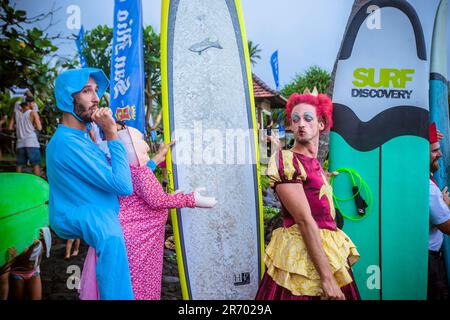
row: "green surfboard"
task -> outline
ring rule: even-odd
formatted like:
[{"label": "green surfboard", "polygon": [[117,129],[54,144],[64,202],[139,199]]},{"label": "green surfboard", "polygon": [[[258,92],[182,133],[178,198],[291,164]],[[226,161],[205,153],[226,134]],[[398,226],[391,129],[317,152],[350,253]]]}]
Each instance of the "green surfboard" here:
[{"label": "green surfboard", "polygon": [[49,193],[49,187],[47,182],[43,179],[32,174],[18,173],[0,173],[0,266],[3,266],[7,261],[7,254],[8,248],[16,247],[17,254],[22,253],[26,247],[32,245],[34,240],[40,237],[39,233],[41,228],[49,225],[48,205]]},{"label": "green surfboard", "polygon": [[[333,95],[334,109],[333,113],[334,125],[330,134],[330,171],[348,167],[357,171],[372,192],[373,200],[365,215],[358,215],[354,201],[339,202],[343,213],[351,219],[344,219],[343,230],[352,238],[362,256],[353,269],[362,299],[425,299],[427,286],[429,173],[428,112],[428,81],[426,47],[420,21],[413,7],[405,1],[394,1],[378,0],[369,2],[358,11],[347,29],[338,59]],[[352,195],[352,182],[345,173],[335,178],[333,187],[336,197],[348,197]],[[380,24],[375,23],[377,15],[381,17]],[[379,10],[372,14],[374,8]]]}]

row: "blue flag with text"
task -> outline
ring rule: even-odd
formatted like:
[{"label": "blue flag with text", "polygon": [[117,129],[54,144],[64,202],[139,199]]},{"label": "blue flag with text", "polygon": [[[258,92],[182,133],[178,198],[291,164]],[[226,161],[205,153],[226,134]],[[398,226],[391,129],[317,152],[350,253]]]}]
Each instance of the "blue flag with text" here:
[{"label": "blue flag with text", "polygon": [[115,0],[114,15],[111,70],[110,81],[110,107],[116,120],[124,121],[128,125],[136,128],[144,133],[145,129],[144,103],[145,105],[144,94],[145,87],[144,78],[143,41],[142,10],[141,0]]}]

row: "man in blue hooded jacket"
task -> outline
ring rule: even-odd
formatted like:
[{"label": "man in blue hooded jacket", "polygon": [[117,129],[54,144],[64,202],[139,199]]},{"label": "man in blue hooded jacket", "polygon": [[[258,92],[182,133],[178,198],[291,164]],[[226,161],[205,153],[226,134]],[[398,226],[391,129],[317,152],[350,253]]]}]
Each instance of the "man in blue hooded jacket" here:
[{"label": "man in blue hooded jacket", "polygon": [[[100,299],[122,300],[133,299],[129,268],[122,229],[118,218],[119,208],[118,196],[127,196],[133,192],[131,176],[125,148],[118,139],[116,125],[110,109],[98,107],[99,100],[107,89],[109,81],[102,70],[94,68],[83,68],[65,71],[59,75],[55,82],[55,94],[57,106],[63,113],[63,118],[47,147],[47,172],[50,188],[50,223],[57,235],[65,239],[82,238],[91,246],[95,248],[98,256],[98,261],[96,270]],[[110,164],[104,154],[90,138],[88,132],[91,122],[95,122],[104,132],[110,152]]]}]

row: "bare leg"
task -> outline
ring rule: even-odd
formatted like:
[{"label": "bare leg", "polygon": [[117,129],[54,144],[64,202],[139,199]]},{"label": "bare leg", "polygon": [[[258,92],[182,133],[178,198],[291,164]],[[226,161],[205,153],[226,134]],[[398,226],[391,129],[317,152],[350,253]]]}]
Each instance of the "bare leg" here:
[{"label": "bare leg", "polygon": [[74,242],[74,249],[72,255],[73,256],[77,256],[79,252],[80,243],[80,239],[75,239]]},{"label": "bare leg", "polygon": [[9,272],[7,272],[0,276],[0,300],[6,300],[8,299],[9,289]]},{"label": "bare leg", "polygon": [[30,278],[27,282],[27,287],[28,291],[30,294],[30,299],[33,300],[42,300],[42,287],[41,278],[39,274],[38,276],[34,276]]},{"label": "bare leg", "polygon": [[[7,300],[9,296],[9,283],[10,271],[10,267],[8,267],[9,271],[5,272],[4,274],[0,276],[0,300]],[[7,249],[7,263],[11,263],[13,259],[17,256],[17,251],[15,247],[12,247]]]},{"label": "bare leg", "polygon": [[65,259],[68,260],[70,258],[72,245],[74,241],[73,239],[69,239],[71,240],[67,240],[66,244],[66,248]]},{"label": "bare leg", "polygon": [[34,167],[33,165],[33,170],[35,175],[40,176],[41,174],[41,170],[40,165],[35,165]]},{"label": "bare leg", "polygon": [[23,300],[24,298],[24,288],[25,282],[24,280],[20,280],[14,279],[13,282],[13,289],[14,287],[13,294],[13,300]]}]

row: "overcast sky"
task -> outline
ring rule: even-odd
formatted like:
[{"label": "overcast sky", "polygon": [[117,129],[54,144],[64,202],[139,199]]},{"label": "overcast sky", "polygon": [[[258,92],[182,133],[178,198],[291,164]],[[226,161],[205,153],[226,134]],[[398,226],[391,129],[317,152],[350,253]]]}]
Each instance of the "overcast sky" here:
[{"label": "overcast sky", "polygon": [[[349,14],[354,0],[241,0],[248,39],[259,45],[262,50],[261,59],[252,70],[269,85],[275,87],[269,60],[272,53],[278,49],[279,53],[280,83],[281,87],[292,80],[296,74],[302,72],[311,65],[317,65],[331,72],[342,38]],[[58,22],[50,32],[54,33],[61,32],[66,35],[73,33],[78,33],[78,30],[69,30],[65,24],[70,14],[66,11],[73,5],[80,7],[81,21],[86,31],[100,24],[112,26],[113,18],[114,0],[14,0],[16,8],[24,9],[31,15],[48,12],[54,4],[58,10],[54,20]],[[439,0],[409,0],[416,10],[422,23],[429,55],[431,38],[435,13]],[[144,26],[151,25],[160,33],[161,0],[142,0],[143,8]],[[74,41],[63,41],[58,44],[62,55],[75,55],[77,51]],[[47,24],[41,24],[42,28]]]}]

